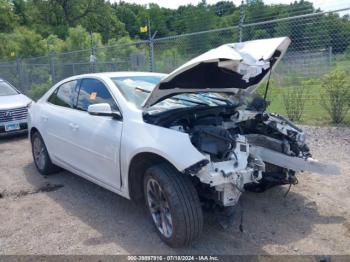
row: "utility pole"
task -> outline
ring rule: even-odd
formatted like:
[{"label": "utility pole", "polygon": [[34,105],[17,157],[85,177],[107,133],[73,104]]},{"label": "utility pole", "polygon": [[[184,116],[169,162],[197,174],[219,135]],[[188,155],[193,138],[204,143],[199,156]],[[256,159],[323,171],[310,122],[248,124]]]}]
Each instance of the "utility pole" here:
[{"label": "utility pole", "polygon": [[239,28],[239,42],[242,42],[243,29],[244,15],[243,4],[244,6],[244,1],[242,0],[241,2],[240,9],[240,13]]},{"label": "utility pole", "polygon": [[148,28],[149,45],[149,52],[150,50],[149,57],[149,71],[152,72],[154,71],[154,39],[157,33],[157,30],[152,36],[151,27],[151,23],[149,18],[148,20]]}]

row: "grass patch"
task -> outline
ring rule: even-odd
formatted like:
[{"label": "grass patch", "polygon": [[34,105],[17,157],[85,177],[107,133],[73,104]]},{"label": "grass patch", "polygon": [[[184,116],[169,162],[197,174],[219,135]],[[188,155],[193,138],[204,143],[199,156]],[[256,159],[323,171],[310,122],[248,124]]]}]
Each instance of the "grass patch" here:
[{"label": "grass patch", "polygon": [[[320,96],[322,88],[321,87],[321,83],[316,82],[311,84],[305,85],[304,89],[307,88],[307,92],[304,112],[301,118],[302,119],[296,123],[304,124],[315,125],[333,125],[330,118],[327,113],[325,109],[323,109],[320,103]],[[272,82],[269,89],[268,93],[267,100],[271,102],[270,106],[268,107],[268,111],[278,113],[282,115],[286,116],[286,113],[283,102],[283,94],[287,88],[290,88],[294,86],[277,87],[275,83]],[[342,125],[350,125],[350,113],[348,113]],[[258,89],[258,93],[263,94],[265,88],[265,84],[261,84]]]}]

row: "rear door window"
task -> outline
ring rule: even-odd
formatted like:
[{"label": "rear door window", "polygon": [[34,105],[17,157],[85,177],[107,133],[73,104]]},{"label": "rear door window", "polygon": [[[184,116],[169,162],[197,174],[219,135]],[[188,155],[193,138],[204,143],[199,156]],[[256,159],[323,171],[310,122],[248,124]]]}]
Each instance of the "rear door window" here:
[{"label": "rear door window", "polygon": [[89,105],[100,103],[108,103],[111,107],[112,109],[117,110],[117,107],[115,102],[112,96],[106,86],[100,81],[96,79],[84,79],[81,81],[80,88],[78,98],[77,109],[85,111],[87,111]]},{"label": "rear door window", "polygon": [[58,87],[54,92],[49,98],[48,101],[53,104],[59,106],[71,108],[75,108],[77,99],[77,80],[73,80],[65,83]]}]

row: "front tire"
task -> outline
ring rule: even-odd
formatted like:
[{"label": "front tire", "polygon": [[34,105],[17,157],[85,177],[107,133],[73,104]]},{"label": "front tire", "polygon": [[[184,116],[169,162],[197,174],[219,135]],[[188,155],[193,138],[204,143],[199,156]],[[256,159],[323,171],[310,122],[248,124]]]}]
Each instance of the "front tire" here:
[{"label": "front tire", "polygon": [[38,132],[36,132],[31,136],[32,152],[32,153],[35,165],[40,174],[44,175],[48,175],[59,171],[61,169],[58,167],[52,163],[48,153],[47,149],[43,140],[41,136]]},{"label": "front tire", "polygon": [[195,239],[199,237],[203,227],[203,216],[198,194],[189,177],[180,173],[174,168],[168,164],[158,164],[148,169],[145,174],[144,181],[144,192],[146,204],[159,236],[165,243],[172,247],[189,246]]}]

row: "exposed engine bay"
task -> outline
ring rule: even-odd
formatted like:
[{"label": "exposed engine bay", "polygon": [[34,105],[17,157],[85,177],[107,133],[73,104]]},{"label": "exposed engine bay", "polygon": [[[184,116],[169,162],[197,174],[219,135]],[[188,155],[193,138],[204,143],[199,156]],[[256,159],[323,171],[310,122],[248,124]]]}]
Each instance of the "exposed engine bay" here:
[{"label": "exposed engine bay", "polygon": [[302,130],[285,118],[279,115],[266,112],[266,101],[262,98],[256,98],[248,105],[205,107],[197,107],[176,109],[154,115],[145,115],[144,118],[146,122],[162,126],[182,132],[188,133],[192,143],[206,158],[183,171],[200,179],[199,191],[202,196],[215,200],[224,206],[232,206],[236,204],[242,192],[246,190],[257,192],[262,192],[274,186],[287,184],[292,185],[297,184],[296,172],[303,171],[309,171],[321,173],[334,172],[331,166],[325,165],[313,160],[309,149],[305,141],[305,135]]}]

